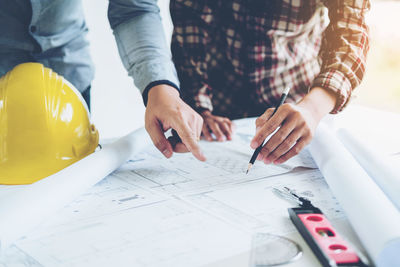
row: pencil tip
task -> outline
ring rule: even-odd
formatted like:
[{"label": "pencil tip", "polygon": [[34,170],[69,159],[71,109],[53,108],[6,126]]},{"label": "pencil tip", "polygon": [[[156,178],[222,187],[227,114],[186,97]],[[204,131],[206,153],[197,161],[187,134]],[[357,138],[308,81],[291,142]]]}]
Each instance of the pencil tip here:
[{"label": "pencil tip", "polygon": [[249,163],[248,166],[246,173],[247,175],[249,171],[252,167],[254,165],[250,163]]}]

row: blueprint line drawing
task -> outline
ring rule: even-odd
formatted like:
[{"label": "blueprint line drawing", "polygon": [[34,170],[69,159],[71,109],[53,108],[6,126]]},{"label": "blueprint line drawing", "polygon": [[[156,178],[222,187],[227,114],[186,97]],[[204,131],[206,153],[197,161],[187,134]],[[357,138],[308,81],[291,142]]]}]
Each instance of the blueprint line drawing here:
[{"label": "blueprint line drawing", "polygon": [[[294,205],[272,194],[272,187],[288,186],[296,189],[299,194],[310,198],[313,203],[322,209],[330,220],[346,220],[345,216],[336,200],[333,196],[307,150],[303,152],[285,165],[267,165],[257,162],[249,175],[244,174],[252,152],[248,145],[246,137],[243,133],[241,137],[235,136],[234,141],[223,143],[211,143],[202,141],[201,146],[208,159],[206,163],[199,162],[189,154],[175,154],[173,158],[167,160],[151,145],[141,153],[134,155],[122,166],[58,212],[51,219],[20,240],[7,253],[13,257],[0,257],[0,266],[11,266],[20,259],[20,263],[32,262],[31,266],[137,266],[143,267],[162,266],[201,266],[250,251],[252,234],[259,232],[286,235],[295,232],[287,213],[287,208]],[[0,186],[0,197],[13,192],[9,189],[4,190]]]}]

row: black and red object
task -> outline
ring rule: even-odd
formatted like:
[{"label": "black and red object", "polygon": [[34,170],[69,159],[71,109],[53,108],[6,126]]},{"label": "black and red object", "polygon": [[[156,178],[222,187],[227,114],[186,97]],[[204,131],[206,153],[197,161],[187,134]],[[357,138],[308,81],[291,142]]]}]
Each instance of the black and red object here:
[{"label": "black and red object", "polygon": [[314,207],[308,199],[300,197],[287,187],[285,187],[283,191],[275,188],[274,191],[287,199],[296,201],[300,207],[290,208],[288,209],[289,215],[293,223],[322,265],[327,267],[336,266],[343,266],[366,267],[365,259],[343,238],[339,234],[319,208]]}]

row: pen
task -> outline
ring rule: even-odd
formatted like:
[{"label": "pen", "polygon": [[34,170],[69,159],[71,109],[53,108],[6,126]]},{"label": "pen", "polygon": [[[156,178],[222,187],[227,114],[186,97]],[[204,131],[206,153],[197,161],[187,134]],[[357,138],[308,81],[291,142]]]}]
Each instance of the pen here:
[{"label": "pen", "polygon": [[[246,170],[246,175],[252,167],[255,162],[256,159],[262,148],[265,141],[265,139],[260,145],[260,146],[256,148],[249,162],[247,172]],[[287,87],[284,91],[277,106],[275,108],[271,116],[271,117],[276,113],[279,108],[284,102],[290,90],[290,87]]]}]

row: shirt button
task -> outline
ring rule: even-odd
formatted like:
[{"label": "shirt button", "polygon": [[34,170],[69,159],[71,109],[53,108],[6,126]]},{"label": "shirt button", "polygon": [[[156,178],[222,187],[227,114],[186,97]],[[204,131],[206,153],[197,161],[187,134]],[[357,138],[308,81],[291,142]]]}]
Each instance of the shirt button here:
[{"label": "shirt button", "polygon": [[36,32],[37,28],[36,26],[32,25],[31,27],[30,25],[30,30],[32,33]]}]

